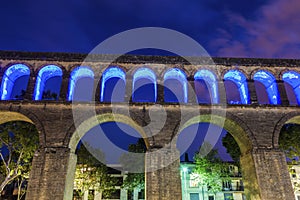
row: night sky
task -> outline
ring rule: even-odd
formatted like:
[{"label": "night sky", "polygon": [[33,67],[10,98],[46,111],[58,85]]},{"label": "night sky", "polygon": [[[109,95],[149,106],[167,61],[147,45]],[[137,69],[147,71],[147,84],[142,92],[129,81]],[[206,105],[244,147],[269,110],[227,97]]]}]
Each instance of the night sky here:
[{"label": "night sky", "polygon": [[203,46],[211,56],[289,58],[299,58],[300,52],[300,0],[271,0],[267,1],[259,0],[246,1],[230,0],[198,0],[182,1],[166,0],[162,1],[158,0],[149,1],[133,0],[124,1],[102,0],[81,0],[65,1],[61,0],[43,1],[29,1],[12,0],[10,1],[2,1],[0,8],[1,25],[0,50],[38,51],[47,52],[73,52],[88,53],[101,42],[113,35],[130,29],[142,27],[161,27],[176,30],[191,37]]}]

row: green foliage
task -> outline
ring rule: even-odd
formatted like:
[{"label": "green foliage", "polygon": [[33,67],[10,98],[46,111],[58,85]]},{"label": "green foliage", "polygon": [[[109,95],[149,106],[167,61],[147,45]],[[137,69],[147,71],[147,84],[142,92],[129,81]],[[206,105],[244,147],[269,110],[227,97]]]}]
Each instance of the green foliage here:
[{"label": "green foliage", "polygon": [[240,160],[241,152],[239,147],[237,143],[231,134],[227,133],[225,137],[223,137],[222,142],[223,146],[226,148],[227,152],[231,157],[235,163],[239,166],[240,162]]},{"label": "green foliage", "polygon": [[93,189],[101,193],[104,198],[108,196],[115,191],[115,187],[116,181],[112,176],[108,174],[108,170],[107,167],[92,155],[90,154],[89,150],[98,155],[101,160],[104,160],[104,154],[98,149],[93,148],[89,146],[88,149],[86,148],[87,144],[81,146],[77,153],[78,159],[75,174],[75,180],[74,184],[76,188],[77,193],[82,197],[87,190]]},{"label": "green foliage", "polygon": [[[223,162],[222,161],[219,157],[218,155],[218,151],[216,149],[212,149],[208,154],[204,156],[203,157],[201,153],[196,153],[194,157],[195,163],[195,167],[191,176],[191,178],[198,182],[201,186],[207,186],[209,192],[214,194],[222,190],[222,182],[230,180],[229,177],[229,171],[228,164]],[[207,148],[211,149],[211,148],[209,143],[204,143],[204,148],[201,149],[203,149]]]},{"label": "green foliage", "polygon": [[300,156],[300,125],[294,124],[288,124],[282,127],[279,138],[279,146],[285,153],[287,158],[288,158],[291,160],[295,160],[295,158]]},{"label": "green foliage", "polygon": [[145,185],[144,186],[145,182],[145,178],[144,173],[129,173],[125,179],[123,183],[122,188],[125,188],[130,190],[134,190],[136,188],[140,189],[144,189]]},{"label": "green foliage", "polygon": [[[81,145],[77,152],[77,164],[86,164],[89,166],[100,166],[104,164],[100,161],[105,161],[105,157],[103,152],[99,149],[94,148],[89,145],[88,143],[85,143]],[[96,158],[92,155],[97,155],[97,158]]]},{"label": "green foliage", "polygon": [[1,177],[0,181],[1,183],[0,187],[0,191],[2,191],[6,185],[10,183],[15,180],[21,185],[25,179],[28,179],[31,166],[32,159],[35,151],[38,147],[39,141],[38,133],[34,126],[30,123],[15,121],[17,122],[11,122],[0,125],[0,135],[1,147],[0,152],[1,162],[0,169]]},{"label": "green foliage", "polygon": [[138,153],[139,158],[137,159],[136,160],[137,156],[135,153],[134,158],[133,158],[131,154],[123,154],[120,159],[120,161],[125,170],[136,169],[142,172],[143,173],[128,173],[128,174],[123,183],[122,187],[127,189],[132,190],[136,188],[140,189],[144,189],[145,180],[144,169],[144,161],[145,157],[144,156],[146,151],[146,147],[143,139],[141,137],[136,144],[130,144],[128,148],[128,152]]}]

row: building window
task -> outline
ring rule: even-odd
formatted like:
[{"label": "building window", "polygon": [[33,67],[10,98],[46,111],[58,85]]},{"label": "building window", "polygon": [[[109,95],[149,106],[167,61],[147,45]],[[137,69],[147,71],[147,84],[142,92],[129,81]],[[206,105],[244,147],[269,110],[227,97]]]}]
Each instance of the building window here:
[{"label": "building window", "polygon": [[232,190],[232,186],[231,181],[223,181],[223,190],[227,191]]},{"label": "building window", "polygon": [[242,194],[242,200],[246,200],[246,198],[245,194]]},{"label": "building window", "polygon": [[93,200],[94,198],[94,190],[89,190],[88,193],[88,200]]},{"label": "building window", "polygon": [[224,200],[233,200],[233,194],[231,193],[224,193]]},{"label": "building window", "polygon": [[208,200],[214,200],[215,199],[213,195],[209,195],[208,198]]},{"label": "building window", "polygon": [[191,180],[189,181],[190,183],[190,187],[195,188],[193,187],[198,187],[198,182],[195,180]]},{"label": "building window", "polygon": [[190,193],[190,200],[199,200],[199,193]]},{"label": "building window", "polygon": [[145,191],[143,188],[142,190],[138,192],[138,199],[145,199]]},{"label": "building window", "polygon": [[117,189],[115,190],[108,195],[103,198],[112,199],[120,199],[120,189]]},{"label": "building window", "polygon": [[291,172],[292,178],[296,178],[297,177],[296,174],[296,170],[295,169],[291,169],[290,174]]}]

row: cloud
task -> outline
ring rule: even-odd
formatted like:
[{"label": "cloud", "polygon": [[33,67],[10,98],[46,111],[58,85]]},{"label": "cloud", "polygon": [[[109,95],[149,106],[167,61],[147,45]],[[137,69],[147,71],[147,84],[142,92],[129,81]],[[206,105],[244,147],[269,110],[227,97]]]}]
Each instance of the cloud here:
[{"label": "cloud", "polygon": [[250,19],[238,14],[226,12],[227,20],[226,24],[227,28],[219,29],[218,32],[218,38],[211,43],[211,47],[217,50],[217,56],[232,57],[255,57],[278,58],[300,58],[300,0],[278,0],[272,1],[268,4],[260,7],[255,13],[254,17]]}]

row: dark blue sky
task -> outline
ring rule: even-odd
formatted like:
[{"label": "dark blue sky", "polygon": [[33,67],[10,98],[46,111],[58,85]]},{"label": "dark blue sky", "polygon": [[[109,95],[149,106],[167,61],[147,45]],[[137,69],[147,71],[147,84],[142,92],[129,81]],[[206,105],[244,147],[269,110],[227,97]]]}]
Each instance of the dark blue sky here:
[{"label": "dark blue sky", "polygon": [[152,26],[173,29],[189,36],[198,42],[213,56],[252,57],[299,58],[300,52],[300,0],[260,0],[246,1],[230,0],[226,1],[220,0],[202,0],[179,1],[169,0],[161,1],[157,0],[149,1],[132,0],[124,1],[102,0],[80,0],[66,1],[62,0],[42,1],[27,0],[29,1],[12,0],[1,2],[0,9],[1,24],[0,45],[0,50],[42,51],[51,52],[76,52],[87,53],[104,40],[113,35],[126,30],[141,27]]}]

